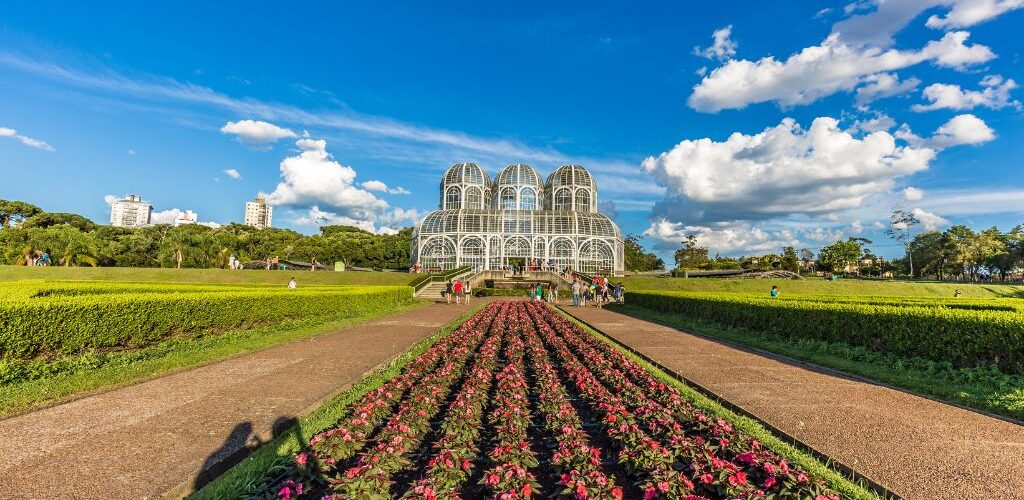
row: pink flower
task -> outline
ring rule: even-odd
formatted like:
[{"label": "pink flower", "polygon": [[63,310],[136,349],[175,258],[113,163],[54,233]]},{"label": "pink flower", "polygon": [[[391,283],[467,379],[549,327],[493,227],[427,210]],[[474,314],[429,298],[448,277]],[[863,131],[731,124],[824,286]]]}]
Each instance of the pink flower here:
[{"label": "pink flower", "polygon": [[800,483],[807,483],[809,480],[808,476],[804,473],[800,472],[797,476],[797,481]]},{"label": "pink flower", "polygon": [[305,466],[307,463],[309,457],[307,452],[303,452],[301,453],[300,453],[295,456],[295,460],[296,464],[300,466]]},{"label": "pink flower", "polygon": [[623,497],[623,493],[621,488],[620,487],[616,487],[612,489],[610,493],[612,498],[617,500],[621,500]]},{"label": "pink flower", "polygon": [[731,485],[736,486],[741,486],[747,484],[747,478],[745,473],[741,472],[738,472],[729,476],[728,480]]},{"label": "pink flower", "polygon": [[290,500],[292,497],[292,490],[288,486],[284,486],[278,493],[278,497],[284,500]]},{"label": "pink flower", "polygon": [[770,488],[774,486],[776,482],[777,481],[775,477],[768,477],[764,482],[764,487],[766,488]]},{"label": "pink flower", "polygon": [[776,473],[776,466],[773,464],[769,462],[765,462],[763,466],[763,470],[768,474],[773,475]]},{"label": "pink flower", "polygon": [[709,473],[705,473],[700,476],[700,479],[702,483],[706,484],[710,484],[714,481],[714,477],[713,475]]},{"label": "pink flower", "polygon": [[652,500],[656,498],[657,498],[657,490],[653,487],[649,487],[645,492],[644,496],[644,500]]}]

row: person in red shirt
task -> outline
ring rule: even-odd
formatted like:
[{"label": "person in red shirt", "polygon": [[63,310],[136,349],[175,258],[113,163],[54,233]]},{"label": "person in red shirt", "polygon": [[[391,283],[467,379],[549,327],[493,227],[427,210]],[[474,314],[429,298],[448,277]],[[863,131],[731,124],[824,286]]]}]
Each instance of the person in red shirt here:
[{"label": "person in red shirt", "polygon": [[461,304],[461,299],[464,295],[463,286],[461,280],[456,280],[454,284],[454,292],[456,299],[456,304]]}]

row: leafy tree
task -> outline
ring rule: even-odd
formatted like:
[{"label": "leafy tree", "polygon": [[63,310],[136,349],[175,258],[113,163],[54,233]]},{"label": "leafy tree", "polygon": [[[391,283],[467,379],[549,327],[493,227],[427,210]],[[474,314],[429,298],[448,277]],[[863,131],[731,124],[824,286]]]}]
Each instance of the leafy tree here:
[{"label": "leafy tree", "polygon": [[781,265],[782,269],[796,273],[800,272],[800,260],[794,247],[788,246],[783,248],[783,254],[781,260]]},{"label": "leafy tree", "polygon": [[34,248],[49,252],[53,261],[66,267],[83,265],[94,266],[98,265],[96,240],[91,234],[84,232],[75,227],[68,224],[61,224],[47,228],[40,228],[28,229],[31,243]]},{"label": "leafy tree", "polygon": [[909,264],[909,271],[912,278],[914,276],[913,255],[910,243],[913,241],[912,234],[913,227],[921,223],[913,212],[897,209],[892,212],[890,216],[890,226],[886,231],[889,236],[904,246],[906,250]]},{"label": "leafy tree", "polygon": [[831,245],[822,248],[819,252],[819,262],[822,267],[835,272],[841,272],[846,273],[850,267],[862,254],[862,238],[850,238],[846,241],[837,241]]},{"label": "leafy tree", "polygon": [[629,234],[624,238],[625,260],[625,266],[627,271],[650,271],[664,269],[664,264],[663,260],[652,253],[645,252],[645,250],[641,244],[639,236],[633,234]]},{"label": "leafy tree", "polygon": [[87,218],[78,214],[53,212],[41,212],[25,220],[21,225],[25,229],[39,227],[45,228],[61,224],[67,224],[77,228],[81,231],[85,232],[89,232],[96,228],[96,224]]},{"label": "leafy tree", "polygon": [[708,248],[698,246],[695,234],[689,234],[682,243],[683,247],[675,252],[675,260],[677,268],[682,269],[705,269],[709,268],[711,263],[708,257]]},{"label": "leafy tree", "polygon": [[0,199],[0,225],[5,229],[24,220],[43,212],[39,207],[22,201]]}]

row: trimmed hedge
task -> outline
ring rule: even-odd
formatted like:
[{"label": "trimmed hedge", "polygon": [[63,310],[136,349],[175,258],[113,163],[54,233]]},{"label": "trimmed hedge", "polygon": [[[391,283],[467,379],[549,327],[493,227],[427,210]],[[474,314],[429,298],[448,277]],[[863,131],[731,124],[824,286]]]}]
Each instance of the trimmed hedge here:
[{"label": "trimmed hedge", "polygon": [[126,349],[143,347],[174,336],[191,337],[205,333],[250,326],[273,324],[292,319],[316,317],[344,318],[392,307],[412,300],[412,289],[408,287],[382,287],[329,288],[293,291],[289,290],[234,289],[229,293],[204,291],[192,293],[168,293],[157,288],[151,292],[42,297],[0,303],[0,359],[23,359],[41,356],[76,354],[92,349]]},{"label": "trimmed hedge", "polygon": [[958,366],[993,365],[1008,373],[1024,373],[1024,316],[1020,312],[966,309],[930,306],[877,304],[835,301],[757,298],[748,295],[642,291],[629,293],[628,302],[657,311],[683,314],[728,325],[769,332],[791,338],[812,338],[830,341],[840,341],[898,354],[950,362]]}]

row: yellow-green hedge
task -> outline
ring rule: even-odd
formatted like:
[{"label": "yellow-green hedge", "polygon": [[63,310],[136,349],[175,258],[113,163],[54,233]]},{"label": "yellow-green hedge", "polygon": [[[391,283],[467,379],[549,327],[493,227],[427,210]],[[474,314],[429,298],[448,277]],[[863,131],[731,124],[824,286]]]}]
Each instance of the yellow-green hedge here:
[{"label": "yellow-green hedge", "polygon": [[253,325],[266,325],[293,319],[316,317],[345,318],[396,306],[412,299],[412,288],[384,286],[335,289],[287,290],[233,290],[229,292],[168,293],[159,289],[136,293],[40,297],[0,303],[0,359],[29,358],[45,355],[73,354],[90,349],[114,349],[143,347],[176,335],[187,336]]},{"label": "yellow-green hedge", "polygon": [[962,309],[932,305],[900,305],[835,301],[760,298],[744,295],[678,292],[641,291],[628,294],[628,302],[654,310],[681,314],[734,326],[769,332],[792,338],[812,338],[830,341],[840,341],[899,354],[951,362],[959,366],[972,366],[979,363],[992,364],[1007,372],[1024,374],[1024,314],[1015,311]]}]

